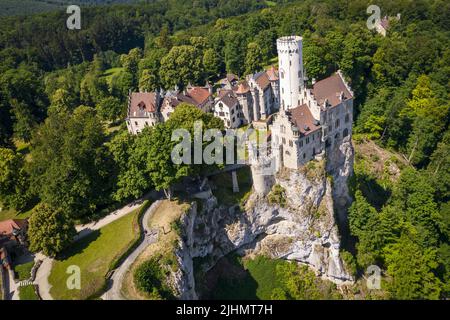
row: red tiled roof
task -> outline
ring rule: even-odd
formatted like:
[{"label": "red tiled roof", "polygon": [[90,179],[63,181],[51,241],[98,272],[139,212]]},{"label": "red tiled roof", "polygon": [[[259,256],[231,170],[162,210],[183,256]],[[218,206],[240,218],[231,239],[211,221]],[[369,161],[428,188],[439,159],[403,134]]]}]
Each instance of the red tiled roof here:
[{"label": "red tiled roof", "polygon": [[0,236],[8,236],[12,235],[13,231],[16,230],[20,230],[24,228],[26,226],[27,222],[26,220],[16,219],[8,219],[10,220],[1,221],[0,224]]},{"label": "red tiled roof", "polygon": [[256,75],[257,77],[255,80],[259,87],[263,89],[265,89],[270,83],[269,77],[267,73],[265,72],[261,72],[261,73]]},{"label": "red tiled roof", "polygon": [[[298,107],[290,109],[286,112],[290,119],[293,124],[296,125],[300,133],[306,135],[319,129],[320,129],[320,125],[314,125],[315,120],[306,104],[304,104]],[[305,129],[309,128],[309,130]]]},{"label": "red tiled roof", "polygon": [[202,104],[208,100],[211,95],[208,89],[203,87],[192,87],[187,90],[187,94],[186,96],[191,98],[194,101],[197,106]]},{"label": "red tiled roof", "polygon": [[247,82],[248,81],[243,81],[236,87],[232,89],[238,94],[244,94],[250,91],[250,88]]},{"label": "red tiled roof", "polygon": [[337,106],[341,101],[339,97],[341,91],[344,95],[344,99],[348,99],[352,98],[352,95],[347,88],[341,77],[337,72],[331,76],[317,82],[313,86],[312,93],[319,104],[322,105],[326,98],[331,106]]},{"label": "red tiled roof", "polygon": [[134,117],[145,116],[145,112],[152,113],[157,112],[157,104],[156,97],[157,99],[157,94],[153,92],[143,93],[145,92],[136,92],[131,94],[129,116]]}]

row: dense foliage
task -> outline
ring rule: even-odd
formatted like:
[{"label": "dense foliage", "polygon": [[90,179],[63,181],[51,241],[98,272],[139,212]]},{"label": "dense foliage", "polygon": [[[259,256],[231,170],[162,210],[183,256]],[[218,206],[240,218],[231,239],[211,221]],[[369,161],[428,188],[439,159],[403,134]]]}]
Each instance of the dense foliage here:
[{"label": "dense foliage", "polygon": [[[172,129],[181,127],[191,131],[195,120],[202,119],[207,127],[219,127],[217,120],[185,105],[166,123],[147,130],[137,137],[130,136],[122,129],[115,133],[103,128],[124,117],[128,92],[137,89],[146,90],[182,88],[189,83],[203,85],[206,80],[214,81],[228,71],[240,76],[276,62],[276,37],[300,33],[304,38],[304,63],[309,80],[322,78],[341,68],[355,92],[355,138],[375,141],[377,145],[402,155],[407,163],[398,181],[379,184],[380,177],[372,177],[357,168],[352,187],[355,202],[349,212],[349,228],[356,245],[347,249],[354,254],[359,275],[370,264],[380,265],[386,271],[385,288],[391,298],[416,299],[448,297],[450,273],[449,233],[450,199],[449,61],[450,57],[449,17],[450,3],[444,0],[425,0],[377,1],[384,15],[393,16],[401,12],[401,21],[392,20],[386,38],[366,28],[367,0],[330,0],[280,1],[269,8],[264,0],[231,0],[173,1],[157,0],[135,6],[113,6],[83,10],[83,28],[79,31],[68,31],[63,27],[67,16],[63,12],[3,19],[0,28],[0,199],[5,205],[21,210],[36,199],[47,203],[72,219],[87,217],[114,202],[138,197],[151,188],[162,189],[170,196],[170,186],[184,176],[195,174],[205,168],[173,164],[168,160],[174,143],[170,138]],[[25,158],[17,148],[18,143],[26,143],[30,151]],[[373,202],[374,185],[385,193]]]}]

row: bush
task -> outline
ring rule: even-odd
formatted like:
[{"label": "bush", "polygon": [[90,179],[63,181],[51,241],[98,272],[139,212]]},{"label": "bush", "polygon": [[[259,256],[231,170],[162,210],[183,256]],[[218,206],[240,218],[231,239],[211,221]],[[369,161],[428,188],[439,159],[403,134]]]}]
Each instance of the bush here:
[{"label": "bush", "polygon": [[142,291],[150,295],[151,299],[167,299],[172,297],[172,293],[165,283],[165,274],[163,269],[159,263],[159,257],[153,257],[145,262],[138,266],[134,274],[134,282],[137,288]]},{"label": "bush", "polygon": [[286,206],[285,189],[279,185],[277,184],[273,186],[272,190],[268,195],[268,200],[269,204],[276,204],[281,205],[279,206],[283,208]]},{"label": "bush", "polygon": [[345,266],[352,276],[356,276],[357,270],[357,265],[355,257],[349,252],[344,250],[342,251],[341,252],[341,257],[344,262]]}]

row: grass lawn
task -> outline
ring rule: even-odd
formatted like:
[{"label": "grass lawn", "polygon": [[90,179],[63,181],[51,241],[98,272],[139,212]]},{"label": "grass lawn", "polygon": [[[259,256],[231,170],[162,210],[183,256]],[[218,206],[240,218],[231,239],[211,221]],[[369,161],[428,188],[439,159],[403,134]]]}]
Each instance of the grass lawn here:
[{"label": "grass lawn", "polygon": [[25,212],[17,212],[16,210],[12,209],[4,208],[1,202],[0,204],[0,208],[2,208],[0,211],[0,221],[11,219],[25,219],[31,216],[32,209]]},{"label": "grass lawn", "polygon": [[31,276],[31,271],[34,265],[34,261],[30,261],[30,262],[23,264],[15,266],[14,269],[16,273],[18,280],[20,281],[29,279]]},{"label": "grass lawn", "polygon": [[19,288],[19,296],[20,300],[39,300],[39,299],[36,293],[33,285],[27,285],[29,286],[24,286]]},{"label": "grass lawn", "polygon": [[237,170],[237,175],[239,187],[239,192],[235,193],[233,192],[232,183],[232,176],[231,172],[225,172],[211,177],[212,182],[216,188],[213,193],[217,198],[219,203],[224,205],[229,206],[236,204],[241,204],[250,194],[252,187],[252,181],[250,169],[249,167],[244,167]]},{"label": "grass lawn", "polygon": [[107,70],[103,73],[103,78],[104,76],[106,80],[109,85],[111,85],[112,78],[117,74],[123,71],[125,69],[121,67],[116,67],[118,68],[111,68]]},{"label": "grass lawn", "polygon": [[[54,261],[51,273],[49,277],[49,281],[52,287],[50,292],[54,299],[66,300],[67,299],[77,299],[81,300],[90,298],[94,295],[98,294],[105,284],[105,277],[114,263],[140,238],[138,218],[141,209],[138,209],[133,212],[111,223],[76,242],[63,253],[58,259]],[[69,290],[66,286],[67,277],[66,270],[70,265],[75,265],[79,267],[81,271],[81,290]]]}]

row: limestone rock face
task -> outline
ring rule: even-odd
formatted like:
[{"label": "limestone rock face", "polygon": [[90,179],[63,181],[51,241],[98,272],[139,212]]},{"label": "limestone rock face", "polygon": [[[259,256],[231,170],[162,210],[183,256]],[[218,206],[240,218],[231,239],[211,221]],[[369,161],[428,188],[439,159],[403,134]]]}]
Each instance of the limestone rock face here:
[{"label": "limestone rock face", "polygon": [[202,202],[201,209],[194,205],[182,220],[184,227],[183,243],[177,253],[183,275],[179,281],[181,296],[187,299],[196,299],[192,258],[201,256],[205,270],[211,268],[221,257],[235,250],[251,255],[264,254],[271,257],[292,260],[307,264],[319,275],[338,284],[354,281],[352,277],[346,270],[339,254],[340,240],[336,217],[342,222],[346,222],[345,209],[351,202],[348,192],[347,181],[353,171],[353,148],[349,140],[329,152],[326,162],[315,162],[298,170],[283,170],[275,176],[275,183],[283,188],[285,203],[280,204],[268,201],[270,195],[263,197],[254,192],[249,197],[244,208],[219,206],[216,198],[213,196]]}]

